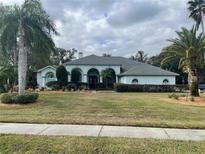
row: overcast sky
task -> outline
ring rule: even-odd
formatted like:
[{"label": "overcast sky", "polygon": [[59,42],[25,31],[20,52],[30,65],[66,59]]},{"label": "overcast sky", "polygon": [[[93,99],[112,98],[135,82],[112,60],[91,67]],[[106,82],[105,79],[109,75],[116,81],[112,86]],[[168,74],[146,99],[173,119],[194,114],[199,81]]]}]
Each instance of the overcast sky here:
[{"label": "overcast sky", "polygon": [[[108,53],[112,55],[129,57],[131,55],[135,54],[138,50],[142,50],[150,56],[160,53],[161,49],[168,44],[167,39],[175,37],[175,31],[180,29],[183,26],[189,28],[194,24],[193,20],[188,18],[187,4],[187,0],[42,0],[43,5],[46,10],[55,23],[60,36],[54,38],[57,46],[66,49],[75,48],[87,55],[92,54],[102,55],[104,53]],[[0,0],[5,4],[21,4],[24,0]]]}]

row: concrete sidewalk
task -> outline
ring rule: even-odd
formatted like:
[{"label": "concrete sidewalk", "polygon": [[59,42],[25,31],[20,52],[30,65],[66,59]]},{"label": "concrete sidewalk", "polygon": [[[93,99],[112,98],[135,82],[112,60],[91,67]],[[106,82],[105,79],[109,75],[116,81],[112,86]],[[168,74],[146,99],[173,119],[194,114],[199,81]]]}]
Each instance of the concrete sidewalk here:
[{"label": "concrete sidewalk", "polygon": [[205,130],[191,129],[177,129],[161,128],[139,127],[135,127],[115,126],[111,126],[89,125],[69,125],[47,124],[26,124],[6,123],[0,123],[0,134],[21,134],[42,135],[53,135],[57,136],[60,135],[67,136],[65,135],[74,136],[83,136],[104,137],[119,137],[140,138],[165,139],[182,140],[204,141],[205,141]]}]

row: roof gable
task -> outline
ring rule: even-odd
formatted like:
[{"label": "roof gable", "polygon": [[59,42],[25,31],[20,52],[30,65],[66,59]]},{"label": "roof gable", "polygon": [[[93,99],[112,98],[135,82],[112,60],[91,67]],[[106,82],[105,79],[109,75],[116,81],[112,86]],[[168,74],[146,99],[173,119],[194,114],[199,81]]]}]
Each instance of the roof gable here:
[{"label": "roof gable", "polygon": [[56,69],[56,66],[49,65],[47,66],[42,68],[36,71],[38,72],[42,72],[44,70],[49,68]]}]

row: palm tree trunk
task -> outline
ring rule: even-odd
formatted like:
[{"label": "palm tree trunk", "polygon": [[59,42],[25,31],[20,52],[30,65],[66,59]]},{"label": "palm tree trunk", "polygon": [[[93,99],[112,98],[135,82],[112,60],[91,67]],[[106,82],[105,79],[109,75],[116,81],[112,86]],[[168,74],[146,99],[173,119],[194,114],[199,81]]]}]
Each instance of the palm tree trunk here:
[{"label": "palm tree trunk", "polygon": [[191,60],[190,61],[190,65],[189,80],[189,85],[191,96],[199,97],[198,83],[198,79],[197,70],[194,66],[195,59]]},{"label": "palm tree trunk", "polygon": [[18,91],[19,95],[21,95],[25,93],[26,81],[27,65],[27,54],[25,46],[24,33],[24,31],[23,26],[21,20],[20,22],[18,32],[18,41],[17,39],[18,43],[17,42],[19,51],[18,56],[18,84],[19,86]]},{"label": "palm tree trunk", "polygon": [[203,18],[203,11],[202,13],[201,20],[202,32],[205,37],[204,25]]},{"label": "palm tree trunk", "polygon": [[199,97],[197,96],[199,96],[198,85],[198,80],[196,76],[189,75],[190,81],[190,90],[191,96]]},{"label": "palm tree trunk", "polygon": [[14,55],[13,60],[13,64],[16,66],[18,63],[18,59],[17,61],[18,57],[17,59],[18,55],[17,57],[18,54],[16,44],[13,49],[13,57]]}]

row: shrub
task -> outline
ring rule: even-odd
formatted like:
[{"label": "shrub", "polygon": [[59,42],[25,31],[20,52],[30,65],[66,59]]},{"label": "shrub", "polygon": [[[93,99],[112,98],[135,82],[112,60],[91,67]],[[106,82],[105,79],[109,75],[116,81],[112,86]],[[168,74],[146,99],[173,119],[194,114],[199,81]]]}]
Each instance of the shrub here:
[{"label": "shrub", "polygon": [[179,95],[175,94],[173,94],[173,98],[177,100],[179,99]]},{"label": "shrub", "polygon": [[88,84],[83,82],[75,83],[71,82],[67,84],[66,89],[67,90],[69,91],[74,90],[72,91],[81,90],[87,90],[88,88]]},{"label": "shrub", "polygon": [[184,94],[181,94],[180,97],[186,97],[188,95]]},{"label": "shrub", "polygon": [[66,89],[70,91],[73,90],[75,90],[73,91],[77,90],[77,84],[73,83],[68,83],[68,86],[67,84]]},{"label": "shrub", "polygon": [[168,95],[169,98],[173,98],[177,100],[178,100],[180,96],[176,94],[173,93]]},{"label": "shrub", "polygon": [[114,88],[116,92],[174,92],[175,90],[175,86],[173,85],[142,85],[126,84],[115,84]]},{"label": "shrub", "polygon": [[77,89],[81,90],[85,90],[88,89],[88,84],[83,82],[79,82],[81,83],[77,83]]},{"label": "shrub", "polygon": [[189,90],[189,85],[184,85],[180,84],[182,85],[175,85],[175,91],[182,92],[188,90]]},{"label": "shrub", "polygon": [[56,76],[60,86],[61,86],[62,89],[62,86],[66,86],[68,81],[68,73],[66,69],[62,64],[61,66],[59,66],[56,70]]},{"label": "shrub", "polygon": [[192,95],[190,98],[191,103],[192,102],[196,101],[195,100],[195,99]]},{"label": "shrub", "polygon": [[4,93],[6,94],[2,94],[1,97],[1,102],[7,104],[12,103],[12,98],[14,95],[15,94]]},{"label": "shrub", "polygon": [[61,86],[59,82],[57,81],[51,81],[47,83],[46,82],[46,86],[52,89],[53,90],[57,90],[61,89]]},{"label": "shrub", "polygon": [[100,90],[105,90],[106,89],[106,85],[103,83],[98,83],[97,85],[97,89]]},{"label": "shrub", "polygon": [[173,94],[168,94],[168,98],[172,98],[173,96]]},{"label": "shrub", "polygon": [[1,102],[7,104],[25,104],[32,103],[36,102],[39,96],[38,93],[26,93],[22,95],[18,95],[17,93],[11,93],[13,94],[4,93],[6,94],[2,94],[1,98]]}]

